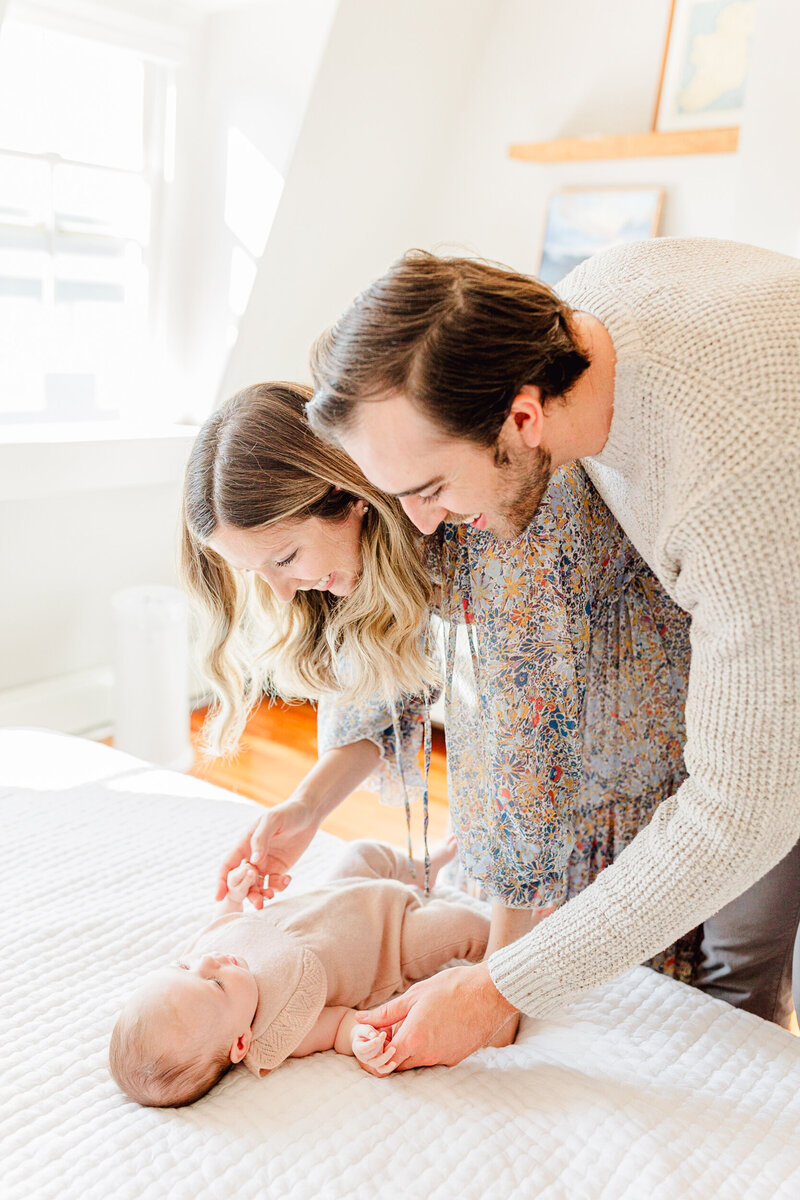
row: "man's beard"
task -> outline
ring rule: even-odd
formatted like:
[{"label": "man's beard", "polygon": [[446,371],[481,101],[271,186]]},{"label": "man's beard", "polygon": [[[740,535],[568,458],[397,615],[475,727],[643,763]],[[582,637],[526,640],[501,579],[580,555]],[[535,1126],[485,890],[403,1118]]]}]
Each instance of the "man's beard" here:
[{"label": "man's beard", "polygon": [[[494,448],[494,462],[499,474],[502,478],[496,515],[487,521],[487,530],[502,541],[511,541],[522,535],[534,518],[552,477],[551,454],[540,447],[534,448],[513,460],[497,441]],[[463,524],[469,521],[468,515],[450,512],[445,519],[446,524]]]},{"label": "man's beard", "polygon": [[498,442],[495,452],[495,461],[504,478],[506,494],[499,507],[497,519],[491,522],[492,532],[502,540],[512,540],[522,535],[534,518],[552,477],[551,456],[549,452],[540,447],[535,447],[522,457],[512,461]]}]

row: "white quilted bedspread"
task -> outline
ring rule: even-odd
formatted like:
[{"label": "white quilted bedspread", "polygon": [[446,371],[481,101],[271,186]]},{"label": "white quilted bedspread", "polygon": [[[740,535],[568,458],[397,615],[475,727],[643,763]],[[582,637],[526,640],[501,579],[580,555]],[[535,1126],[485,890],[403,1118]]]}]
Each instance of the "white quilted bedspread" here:
[{"label": "white quilted bedspread", "polygon": [[[334,1052],[290,1062],[260,1082],[238,1067],[202,1102],[183,1110],[143,1110],[121,1095],[105,1070],[106,1043],[120,1001],[145,967],[173,956],[187,935],[209,919],[216,866],[253,811],[245,802],[186,777],[155,769],[104,747],[40,731],[0,731],[0,803],[2,807],[2,1027],[0,1196],[5,1200],[119,1198],[321,1200],[396,1198],[639,1200],[800,1197],[800,1040],[640,967],[545,1021],[524,1020],[517,1044],[507,1049],[481,1052],[454,1069],[437,1068],[374,1079]],[[309,885],[337,842],[322,834],[297,870],[297,885]]]}]

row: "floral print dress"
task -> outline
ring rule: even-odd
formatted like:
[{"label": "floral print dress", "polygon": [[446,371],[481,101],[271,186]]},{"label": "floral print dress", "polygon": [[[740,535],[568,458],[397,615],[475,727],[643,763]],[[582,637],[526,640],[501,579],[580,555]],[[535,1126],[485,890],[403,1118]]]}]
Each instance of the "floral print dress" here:
[{"label": "floral print dress", "polygon": [[[578,465],[555,473],[534,520],[520,538],[508,543],[465,525],[444,527],[430,543],[430,564],[440,583],[449,804],[462,867],[487,895],[514,909],[558,906],[586,886],[617,857],[683,780],[684,709],[689,667],[689,619],[667,596]],[[394,714],[383,705],[350,706],[325,699],[318,717],[320,751],[368,737],[383,751],[375,783],[390,803],[422,788],[417,759],[426,706],[408,700]],[[695,932],[663,952],[650,964],[690,983],[700,942]]]}]

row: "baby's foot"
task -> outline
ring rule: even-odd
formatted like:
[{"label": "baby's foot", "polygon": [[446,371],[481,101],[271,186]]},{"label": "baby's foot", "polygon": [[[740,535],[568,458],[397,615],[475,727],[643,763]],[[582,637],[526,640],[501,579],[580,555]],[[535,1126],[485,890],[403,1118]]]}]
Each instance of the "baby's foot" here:
[{"label": "baby's foot", "polygon": [[429,879],[431,888],[433,887],[440,870],[448,863],[454,859],[457,853],[457,842],[455,836],[450,834],[443,841],[436,844],[429,852],[430,856]]}]

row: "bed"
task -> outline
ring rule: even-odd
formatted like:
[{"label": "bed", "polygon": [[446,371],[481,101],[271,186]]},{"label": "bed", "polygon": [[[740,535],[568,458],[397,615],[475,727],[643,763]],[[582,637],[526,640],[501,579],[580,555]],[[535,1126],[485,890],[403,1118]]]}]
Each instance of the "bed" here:
[{"label": "bed", "polygon": [[[289,1062],[261,1082],[239,1066],[196,1106],[178,1110],[141,1109],[121,1095],[105,1069],[106,1043],[118,1005],[145,965],[175,956],[184,936],[209,918],[217,862],[256,809],[249,802],[185,776],[155,768],[101,745],[40,730],[4,730],[0,732],[0,803],[2,807],[2,947],[3,963],[0,1192],[5,1200],[114,1198],[345,1200],[460,1198],[464,1200],[733,1198],[797,1200],[800,1185],[800,1040],[640,967],[544,1021],[524,1019],[514,1047],[482,1051],[454,1069],[437,1068],[374,1079],[334,1052]],[[339,843],[321,834],[297,868],[294,887],[310,886]]]}]

